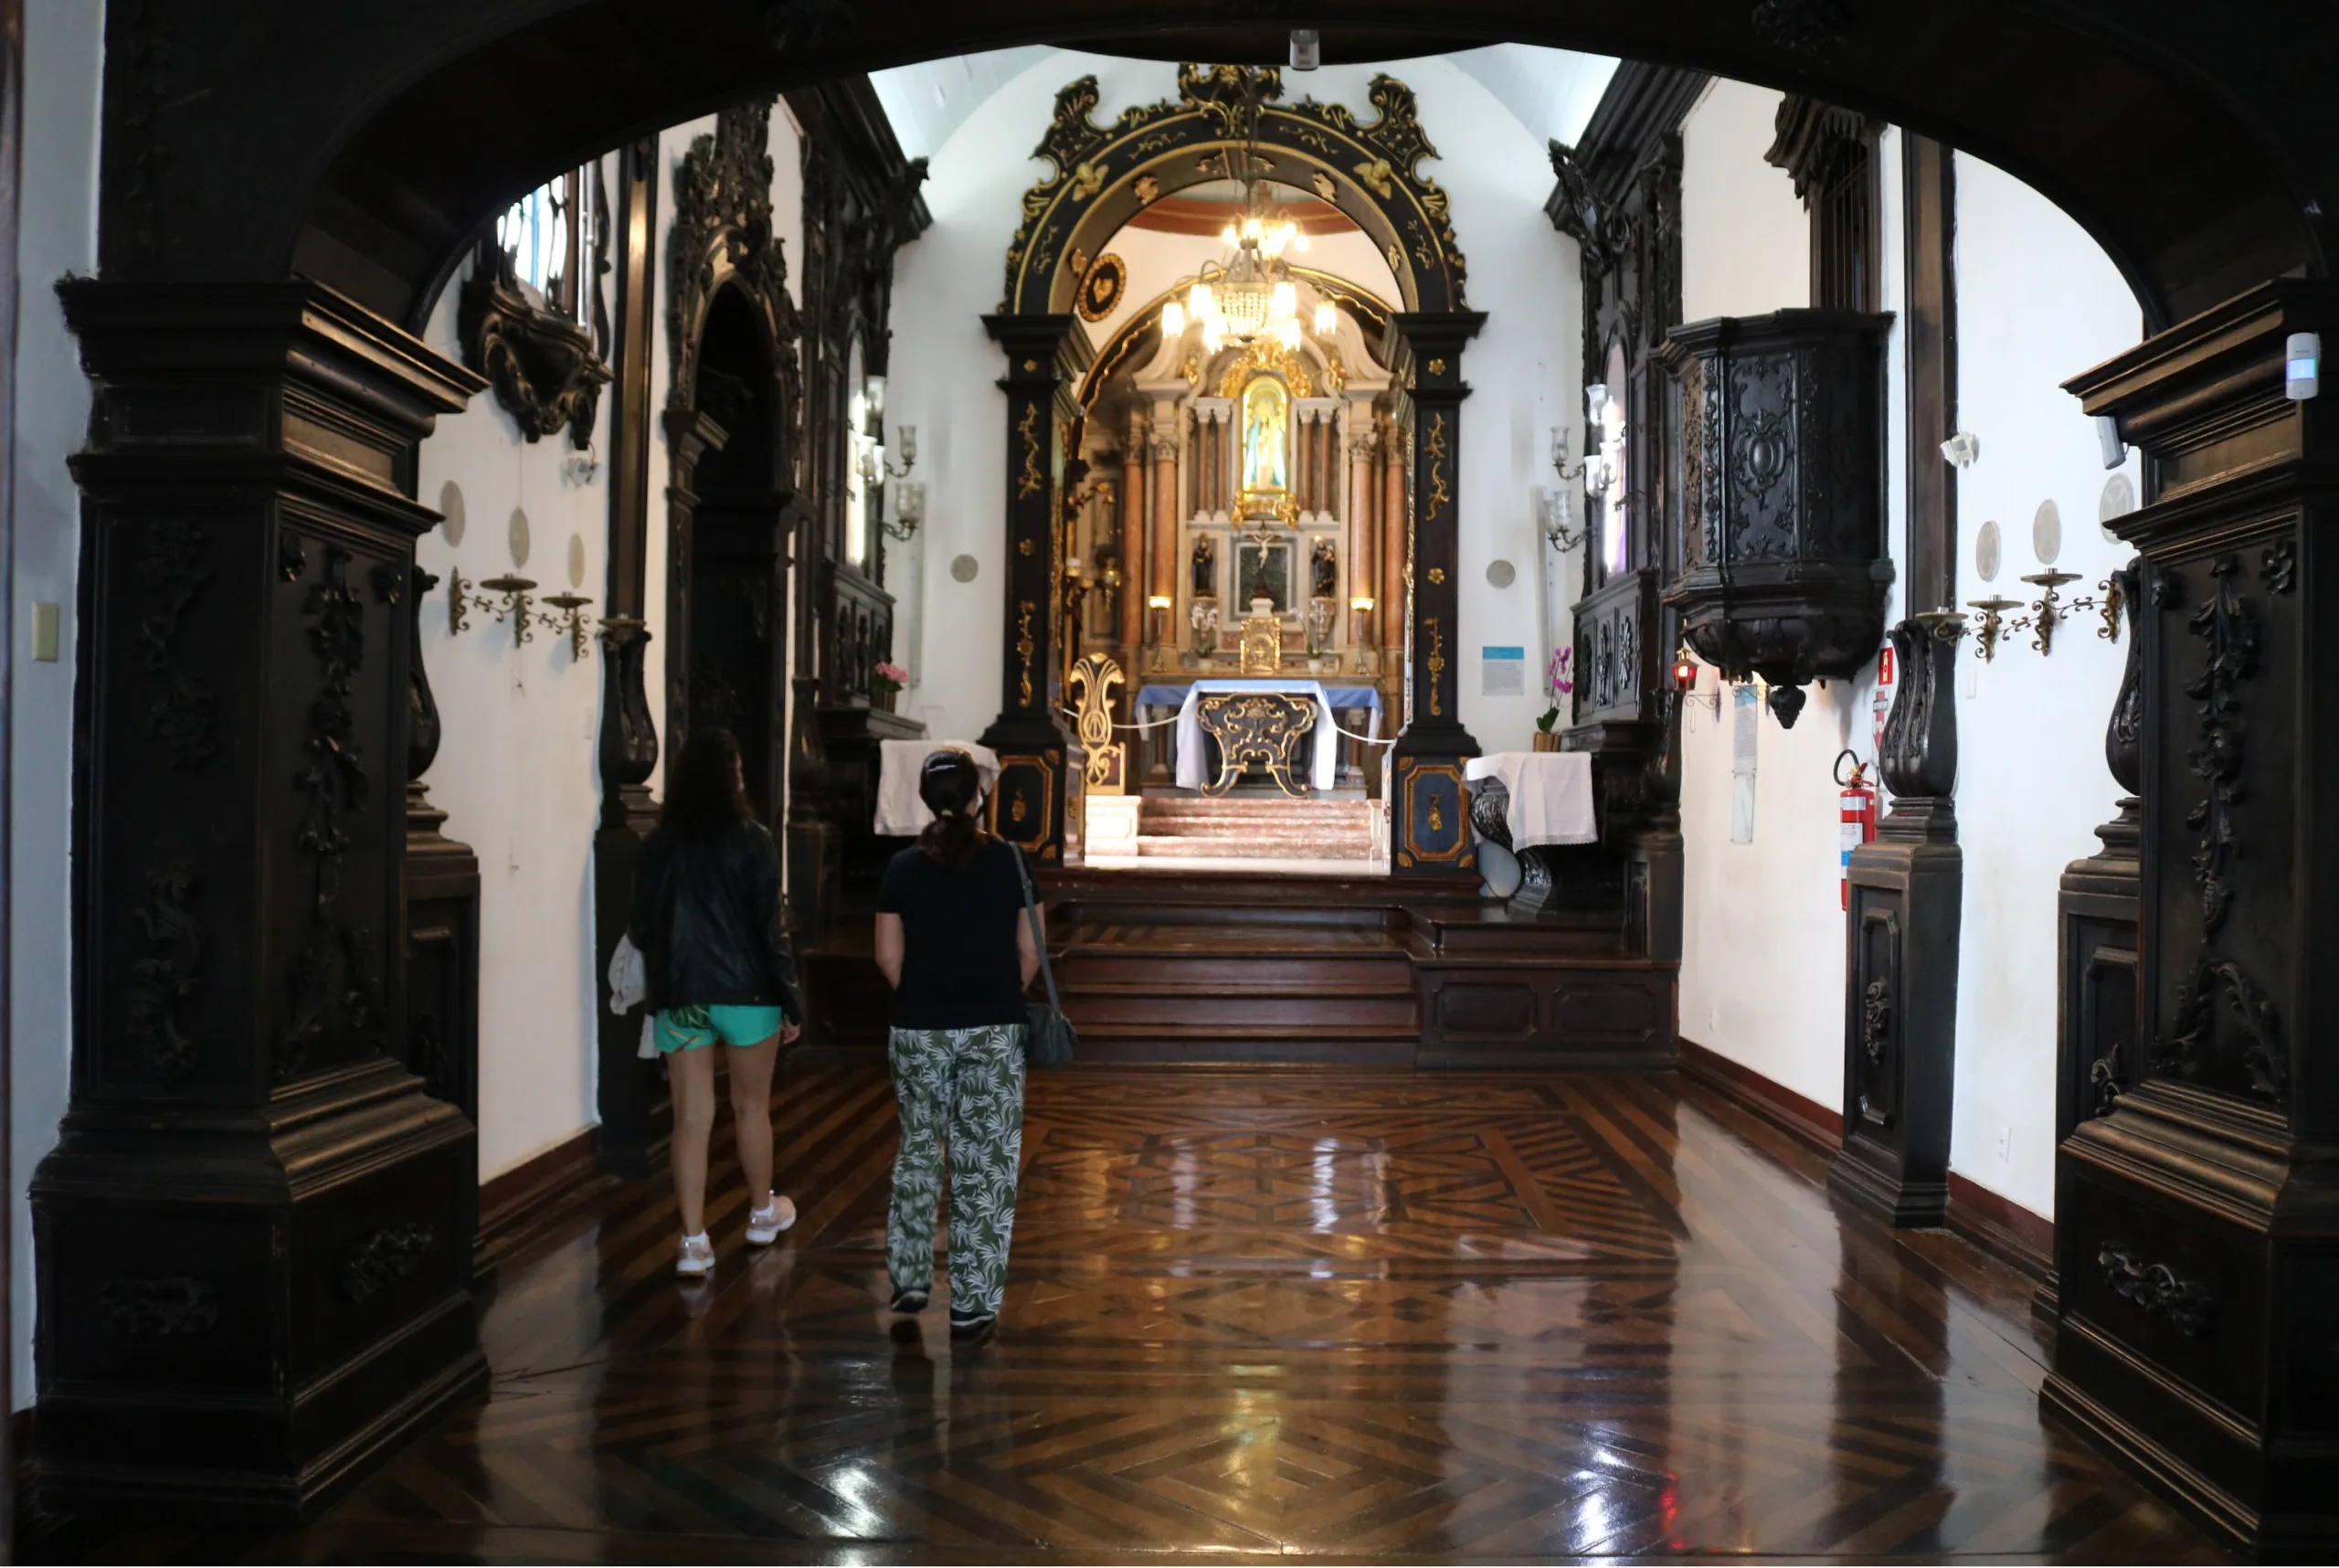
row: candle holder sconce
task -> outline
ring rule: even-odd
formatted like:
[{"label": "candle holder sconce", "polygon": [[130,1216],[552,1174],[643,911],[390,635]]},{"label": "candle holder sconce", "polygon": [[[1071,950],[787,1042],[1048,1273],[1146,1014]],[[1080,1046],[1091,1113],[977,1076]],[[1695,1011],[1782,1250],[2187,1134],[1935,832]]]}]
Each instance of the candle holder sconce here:
[{"label": "candle holder sconce", "polygon": [[2096,634],[2100,639],[2115,643],[2119,642],[2124,610],[2124,596],[2119,577],[2113,576],[2099,581],[2096,593],[2076,599],[2068,605],[2069,612],[2094,611],[2104,623]]},{"label": "candle holder sconce", "polygon": [[2010,638],[2014,631],[2027,624],[2027,618],[2009,621],[2006,612],[2020,608],[2020,601],[2001,596],[1994,596],[1988,599],[1969,601],[1969,608],[1982,612],[1973,632],[1982,658],[1985,662],[1993,661],[1996,646]]},{"label": "candle holder sconce", "polygon": [[[533,620],[531,591],[537,586],[534,580],[513,576],[503,576],[471,584],[457,570],[449,573],[450,633],[459,633],[468,629],[470,613],[475,610],[497,620],[508,620],[513,627],[515,645],[533,641]],[[492,599],[476,589],[483,589],[501,598]]]},{"label": "candle holder sconce", "polygon": [[539,615],[536,621],[547,630],[566,636],[571,646],[573,657],[580,661],[586,656],[591,636],[582,614],[583,609],[594,602],[590,597],[566,592],[546,597],[542,602],[555,613]]},{"label": "candle holder sconce", "polygon": [[2051,653],[2051,645],[2055,630],[2069,617],[2069,609],[2059,601],[2059,589],[2064,585],[2079,580],[2080,574],[2053,570],[2026,575],[2021,580],[2041,588],[2041,597],[2031,603],[2030,628],[2036,632],[2031,646],[2044,656]]}]

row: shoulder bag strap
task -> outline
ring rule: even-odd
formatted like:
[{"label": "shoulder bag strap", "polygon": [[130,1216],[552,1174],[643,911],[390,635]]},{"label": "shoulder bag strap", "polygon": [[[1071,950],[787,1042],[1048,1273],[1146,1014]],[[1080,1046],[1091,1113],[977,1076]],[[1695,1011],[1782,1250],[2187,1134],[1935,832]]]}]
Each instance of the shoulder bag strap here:
[{"label": "shoulder bag strap", "polygon": [[1009,842],[1008,847],[1016,865],[1025,912],[1030,924],[1042,975],[1045,981],[1051,1008],[1060,1013],[1062,1010],[1046,947],[1044,933],[1037,913],[1032,884],[1021,848]]}]

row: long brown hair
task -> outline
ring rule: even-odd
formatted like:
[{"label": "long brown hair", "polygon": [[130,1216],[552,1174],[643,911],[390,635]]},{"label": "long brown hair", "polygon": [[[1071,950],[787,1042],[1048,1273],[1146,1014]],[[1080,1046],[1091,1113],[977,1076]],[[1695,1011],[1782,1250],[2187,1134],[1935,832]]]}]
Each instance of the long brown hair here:
[{"label": "long brown hair", "polygon": [[951,871],[962,870],[971,859],[979,839],[973,811],[980,791],[979,774],[971,758],[962,751],[944,748],[930,755],[923,765],[919,783],[919,796],[935,818],[920,833],[917,845],[925,854]]},{"label": "long brown hair", "polygon": [[732,732],[717,726],[692,730],[670,770],[661,823],[687,838],[710,837],[736,823],[755,821],[754,808],[744,789],[739,745]]}]

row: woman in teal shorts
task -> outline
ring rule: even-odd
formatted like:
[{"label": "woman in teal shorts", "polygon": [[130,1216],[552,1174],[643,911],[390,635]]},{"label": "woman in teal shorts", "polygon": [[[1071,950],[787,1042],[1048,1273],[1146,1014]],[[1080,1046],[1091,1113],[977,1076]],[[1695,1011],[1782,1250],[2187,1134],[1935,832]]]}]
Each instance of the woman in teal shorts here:
[{"label": "woman in teal shorts", "polygon": [[645,842],[637,868],[630,935],[644,957],[655,1044],[668,1065],[674,1113],[671,1161],[683,1232],[676,1274],[700,1277],[712,1271],[715,1256],[704,1219],[706,1172],[714,1108],[714,1044],[725,1047],[738,1154],[753,1202],[745,1232],[750,1245],[769,1245],[795,1222],[794,1205],[770,1189],[774,1159],[768,1102],[778,1045],[798,1037],[804,1012],[791,953],[780,929],[780,865],[776,845],[747,799],[738,743],[727,729],[693,731],[670,772],[661,825]]}]

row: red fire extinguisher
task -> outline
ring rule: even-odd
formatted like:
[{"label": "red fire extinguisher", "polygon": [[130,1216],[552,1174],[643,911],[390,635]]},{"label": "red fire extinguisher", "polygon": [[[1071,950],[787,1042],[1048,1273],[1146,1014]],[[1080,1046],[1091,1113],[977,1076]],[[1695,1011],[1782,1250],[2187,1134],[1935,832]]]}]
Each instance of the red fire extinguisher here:
[{"label": "red fire extinguisher", "polygon": [[[1866,769],[1848,747],[1837,756],[1834,778],[1841,789],[1839,800],[1841,878],[1840,886],[1840,907],[1848,911],[1849,868],[1856,847],[1875,840],[1878,816],[1878,797],[1867,779]],[[1851,765],[1848,779],[1844,771],[1847,761]]]}]

